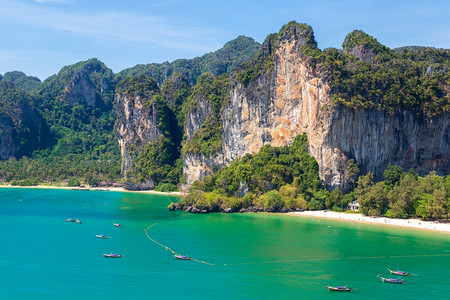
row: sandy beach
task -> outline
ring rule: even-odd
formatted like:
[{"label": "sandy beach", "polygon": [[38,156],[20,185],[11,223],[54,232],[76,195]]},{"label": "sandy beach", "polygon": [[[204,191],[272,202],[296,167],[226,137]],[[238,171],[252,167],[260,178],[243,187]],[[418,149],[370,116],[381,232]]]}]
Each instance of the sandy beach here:
[{"label": "sandy beach", "polygon": [[125,192],[142,193],[147,194],[156,194],[167,195],[180,196],[183,194],[180,192],[161,192],[152,190],[148,190],[136,191],[127,190],[121,187],[78,187],[56,186],[48,186],[44,185],[32,186],[18,186],[4,185],[0,185],[0,188],[23,188],[50,189],[58,189],[75,190],[88,191],[86,190],[93,191],[102,191]]},{"label": "sandy beach", "polygon": [[366,216],[362,214],[358,213],[344,213],[329,211],[325,211],[311,211],[295,212],[287,213],[299,216],[331,219],[343,221],[352,222],[368,223],[377,225],[382,226],[394,226],[400,228],[410,228],[427,230],[436,231],[442,232],[450,234],[450,223],[442,223],[431,221],[424,221],[416,219],[394,219],[383,217],[376,217]]}]

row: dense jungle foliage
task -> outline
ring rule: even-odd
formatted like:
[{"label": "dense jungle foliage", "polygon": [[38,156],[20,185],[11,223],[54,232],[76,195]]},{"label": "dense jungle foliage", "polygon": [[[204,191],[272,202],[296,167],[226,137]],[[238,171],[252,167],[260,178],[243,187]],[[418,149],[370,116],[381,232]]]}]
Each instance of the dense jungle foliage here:
[{"label": "dense jungle foliage", "polygon": [[411,169],[409,172],[403,172],[402,167],[390,165],[384,172],[384,180],[379,182],[375,183],[373,174],[369,173],[363,176],[360,176],[357,183],[358,185],[354,192],[356,198],[360,204],[360,211],[366,215],[377,216],[383,216],[397,218],[408,218],[417,217],[428,220],[444,219],[448,220],[450,212],[450,176],[439,176],[432,172],[425,177],[421,177]]}]

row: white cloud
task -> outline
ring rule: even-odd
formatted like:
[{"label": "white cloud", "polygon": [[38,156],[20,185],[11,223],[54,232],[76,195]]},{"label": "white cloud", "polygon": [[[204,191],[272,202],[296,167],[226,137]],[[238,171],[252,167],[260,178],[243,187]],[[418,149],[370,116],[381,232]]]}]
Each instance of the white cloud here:
[{"label": "white cloud", "polygon": [[[213,45],[207,48],[203,45],[211,45],[211,38],[221,33],[217,29],[205,27],[199,27],[186,20],[173,20],[157,16],[119,11],[67,12],[54,7],[30,5],[1,0],[0,20],[29,25],[35,27],[66,31],[98,40],[111,40],[129,42],[137,42],[148,43],[192,51],[208,51],[212,48],[222,45]],[[67,2],[67,0],[35,0],[36,2],[45,3]]]}]

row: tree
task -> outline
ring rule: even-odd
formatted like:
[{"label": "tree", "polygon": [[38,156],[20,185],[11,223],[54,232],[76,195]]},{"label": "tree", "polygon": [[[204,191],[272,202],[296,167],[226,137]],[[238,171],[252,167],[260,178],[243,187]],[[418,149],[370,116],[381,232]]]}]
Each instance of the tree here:
[{"label": "tree", "polygon": [[392,217],[407,218],[413,216],[415,213],[414,205],[417,201],[418,196],[417,189],[417,180],[412,175],[407,173],[404,177],[400,179],[397,183],[387,195],[389,202],[389,210],[387,214],[388,217]]},{"label": "tree", "polygon": [[80,181],[76,178],[73,178],[69,179],[67,186],[68,185],[70,187],[75,187],[80,186]]},{"label": "tree", "polygon": [[327,198],[325,202],[325,206],[329,209],[331,208],[334,210],[341,210],[344,208],[340,207],[341,200],[343,199],[343,194],[341,191],[337,186],[330,194]]},{"label": "tree", "polygon": [[373,183],[373,175],[370,171],[366,176],[361,176],[358,180],[358,185],[354,192],[357,200],[360,205],[360,210],[363,214],[376,216],[383,215],[386,211],[388,206],[388,202],[385,187],[383,181],[376,184]]},{"label": "tree", "polygon": [[284,205],[283,201],[279,192],[275,190],[271,190],[264,195],[264,209],[267,211],[272,212],[276,212],[280,210]]},{"label": "tree", "polygon": [[402,167],[389,164],[387,168],[383,173],[384,183],[391,188],[401,179],[404,173]]}]

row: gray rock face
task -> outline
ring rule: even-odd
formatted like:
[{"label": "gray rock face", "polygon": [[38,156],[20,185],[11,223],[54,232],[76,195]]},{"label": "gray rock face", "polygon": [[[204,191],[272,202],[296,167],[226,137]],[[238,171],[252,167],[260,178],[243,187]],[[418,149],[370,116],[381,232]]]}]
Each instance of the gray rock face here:
[{"label": "gray rock face", "polygon": [[[122,165],[122,173],[126,178],[126,173],[131,167],[133,159],[130,154],[130,146],[132,145],[136,147],[135,151],[138,151],[140,147],[144,146],[153,141],[154,141],[161,132],[158,126],[158,122],[157,110],[154,103],[147,108],[144,107],[143,99],[139,96],[131,96],[127,94],[116,94],[114,103],[114,107],[117,114],[117,121],[114,127],[115,132],[118,139],[119,145],[122,155],[123,160]],[[151,186],[154,183],[147,183]]]},{"label": "gray rock face", "polygon": [[80,73],[76,74],[69,87],[66,87],[67,92],[66,97],[66,101],[72,106],[85,102],[87,105],[95,107],[96,105],[96,89],[95,85],[91,82],[87,76],[80,72]]}]

